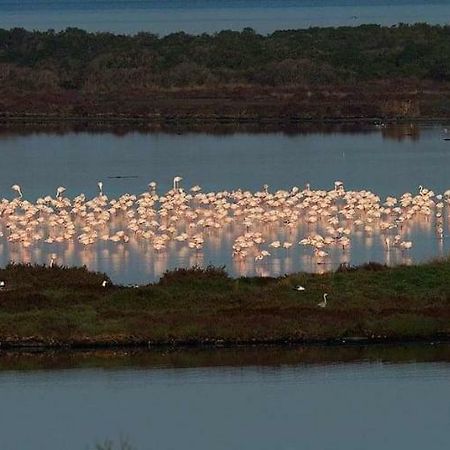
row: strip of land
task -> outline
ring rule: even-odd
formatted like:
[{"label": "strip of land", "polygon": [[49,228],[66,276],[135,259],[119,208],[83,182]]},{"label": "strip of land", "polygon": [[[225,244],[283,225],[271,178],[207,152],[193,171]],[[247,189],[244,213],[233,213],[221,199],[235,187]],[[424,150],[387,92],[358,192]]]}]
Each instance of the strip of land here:
[{"label": "strip of land", "polygon": [[[224,270],[215,268],[180,270],[166,273],[158,283],[137,287],[101,286],[107,276],[89,272],[85,269],[20,265],[11,265],[0,271],[0,278],[7,286],[0,291],[0,348],[39,347],[95,347],[124,346],[261,344],[437,341],[450,340],[450,260],[419,265],[390,268],[376,264],[319,275],[300,273],[277,278],[230,278]],[[328,304],[324,309],[317,305],[328,292]],[[305,291],[293,290],[296,285],[304,285]]]},{"label": "strip of land", "polygon": [[260,35],[249,29],[238,32],[227,31],[196,36],[180,33],[159,37],[150,33],[139,33],[133,36],[116,35],[109,33],[88,33],[82,30],[71,28],[61,32],[33,32],[22,29],[0,30],[0,120],[76,119],[97,120],[142,120],[158,123],[178,121],[231,123],[242,122],[292,123],[317,120],[394,119],[442,119],[450,116],[450,27],[418,24],[387,27],[368,25],[356,27],[322,28],[279,31],[266,36]]}]

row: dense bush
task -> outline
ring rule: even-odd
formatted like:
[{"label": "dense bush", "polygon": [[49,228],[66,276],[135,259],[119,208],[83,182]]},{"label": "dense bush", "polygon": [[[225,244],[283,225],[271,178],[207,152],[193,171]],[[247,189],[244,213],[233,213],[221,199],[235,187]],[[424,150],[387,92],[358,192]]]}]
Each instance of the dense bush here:
[{"label": "dense bush", "polygon": [[164,272],[159,282],[159,285],[168,285],[176,283],[191,284],[206,281],[206,282],[223,280],[227,281],[230,279],[228,274],[225,269],[225,266],[219,267],[208,265],[207,267],[195,266],[188,268],[176,268],[176,269]]},{"label": "dense bush", "polygon": [[107,92],[125,87],[141,88],[193,86],[225,84],[250,84],[274,86],[284,86],[302,83],[328,83],[375,80],[398,77],[450,81],[450,26],[432,26],[424,24],[408,25],[401,24],[393,27],[370,25],[355,27],[324,28],[278,31],[266,36],[255,33],[252,29],[245,29],[241,32],[223,31],[215,34],[189,35],[182,32],[160,37],[150,33],[140,33],[130,36],[107,33],[90,33],[70,27],[64,31],[29,32],[23,29],[0,30],[0,84],[19,87],[23,90],[54,88]]},{"label": "dense bush", "polygon": [[56,265],[50,268],[44,265],[20,264],[10,263],[4,268],[0,268],[0,279],[6,282],[7,290],[11,289],[30,288],[40,288],[44,286],[51,288],[89,288],[102,289],[102,284],[104,280],[111,286],[111,281],[107,275],[101,273],[88,271],[87,267],[73,267],[69,268]]}]

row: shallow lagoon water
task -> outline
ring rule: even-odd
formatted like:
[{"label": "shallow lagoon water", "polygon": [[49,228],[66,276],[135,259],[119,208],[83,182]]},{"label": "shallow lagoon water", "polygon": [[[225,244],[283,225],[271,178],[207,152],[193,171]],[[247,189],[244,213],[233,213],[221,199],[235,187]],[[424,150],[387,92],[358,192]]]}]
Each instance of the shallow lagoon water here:
[{"label": "shallow lagoon water", "polygon": [[[97,194],[97,180],[103,180],[106,194],[113,199],[124,193],[138,194],[147,190],[148,181],[157,180],[159,193],[170,189],[174,175],[183,175],[183,186],[187,188],[199,183],[205,191],[241,189],[260,190],[265,182],[271,190],[288,189],[310,183],[313,189],[332,189],[335,179],[343,180],[347,189],[369,189],[381,196],[398,195],[407,191],[416,193],[421,183],[438,193],[450,188],[450,142],[444,140],[445,125],[408,125],[363,128],[359,131],[343,132],[206,134],[202,133],[149,133],[131,132],[119,135],[99,132],[61,133],[30,133],[4,132],[0,134],[0,196],[12,199],[11,185],[17,183],[22,186],[25,198],[35,201],[40,196],[54,193],[58,185],[67,187],[66,195],[71,198],[82,192],[91,198]],[[48,244],[41,241],[29,248],[24,248],[18,243],[10,243],[4,237],[0,241],[0,264],[5,265],[8,261],[49,263],[50,254],[55,252],[59,265],[87,265],[89,269],[105,272],[117,283],[142,283],[154,281],[166,270],[174,267],[212,264],[218,266],[224,265],[231,275],[278,275],[303,270],[314,272],[333,270],[342,262],[353,264],[375,261],[392,264],[417,262],[448,255],[450,245],[447,212],[445,208],[443,239],[437,239],[434,218],[414,222],[405,231],[405,238],[413,240],[414,246],[408,253],[396,249],[386,254],[382,235],[353,232],[351,252],[345,254],[338,249],[332,250],[325,263],[319,265],[308,250],[297,245],[298,241],[316,229],[301,227],[291,232],[279,227],[264,229],[267,244],[275,239],[288,240],[296,244],[288,251],[281,248],[271,250],[272,256],[259,263],[250,258],[243,262],[233,259],[231,247],[236,236],[243,231],[230,227],[218,233],[210,232],[201,252],[191,251],[187,247],[173,244],[166,251],[156,252],[133,237],[127,245],[101,241],[86,248],[77,242],[60,244]],[[127,175],[132,178],[108,178]]]},{"label": "shallow lagoon water", "polygon": [[147,31],[163,35],[174,32],[183,31],[196,34],[216,32],[225,29],[240,30],[246,27],[252,27],[259,33],[269,33],[281,29],[307,28],[313,26],[352,26],[368,23],[387,25],[423,22],[434,24],[446,24],[450,13],[450,4],[444,0],[269,0],[88,0],[0,0],[0,28],[20,27],[42,30],[52,29],[59,30],[69,27],[77,27],[92,31],[104,31],[120,33],[135,33],[141,31]]},{"label": "shallow lagoon water", "polygon": [[[58,355],[0,355],[0,396],[2,400],[0,446],[4,450],[35,448],[75,450],[93,448],[95,442],[127,436],[137,449],[274,449],[319,448],[324,450],[393,448],[414,450],[446,448],[448,444],[450,384],[448,348],[429,346],[417,349],[411,347],[365,349],[355,348],[203,350],[193,350],[152,356],[150,352],[138,354],[118,352],[116,364],[114,355],[97,356],[89,363],[89,356],[64,354],[61,358],[73,361],[53,370],[50,360],[58,360]],[[20,363],[32,365],[29,370],[19,370]]]}]

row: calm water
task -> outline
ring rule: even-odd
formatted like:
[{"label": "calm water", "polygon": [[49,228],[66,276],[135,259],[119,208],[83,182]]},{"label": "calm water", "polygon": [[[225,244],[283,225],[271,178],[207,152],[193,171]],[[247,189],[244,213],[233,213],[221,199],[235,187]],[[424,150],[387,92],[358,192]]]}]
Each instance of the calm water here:
[{"label": "calm water", "polygon": [[401,22],[406,23],[426,22],[434,24],[446,24],[450,15],[450,3],[446,0],[194,0],[22,0],[0,0],[0,27],[6,28],[15,27],[46,30],[50,28],[57,30],[75,26],[92,31],[106,31],[124,33],[134,33],[144,30],[162,35],[183,30],[190,33],[214,32],[225,29],[240,30],[245,27],[252,27],[260,33],[269,33],[279,29],[302,28],[313,26],[351,26],[366,23],[389,25]]},{"label": "calm water", "polygon": [[[394,449],[399,450],[443,450],[449,445],[450,368],[447,349],[427,348],[418,349],[421,356],[417,357],[415,349],[399,348],[369,350],[359,349],[282,349],[277,357],[277,350],[225,350],[192,356],[184,352],[159,358],[168,361],[167,365],[141,361],[145,356],[126,357],[129,361],[114,365],[115,359],[110,356],[82,369],[89,357],[83,354],[64,370],[49,369],[49,360],[59,357],[33,356],[0,356],[3,368],[0,372],[0,447],[5,450],[43,449],[50,450],[76,450],[92,448],[94,443],[107,438],[118,439],[120,435],[128,436],[137,449],[256,450],[289,449],[354,450]],[[33,358],[47,364],[47,369],[18,370],[20,362],[32,365]],[[175,368],[174,364],[187,358],[192,363],[191,367]],[[16,362],[5,368],[5,358]],[[396,354],[407,360],[399,363]]]},{"label": "calm water", "polygon": [[[346,189],[369,189],[381,196],[399,195],[407,191],[416,193],[420,183],[439,193],[449,189],[450,142],[443,140],[443,125],[374,127],[351,133],[339,132],[296,134],[270,133],[240,133],[224,135],[193,133],[176,134],[131,132],[120,136],[109,133],[0,133],[0,197],[12,198],[11,184],[21,184],[26,199],[33,200],[40,196],[54,194],[56,187],[62,185],[67,188],[65,195],[72,198],[82,192],[91,197],[97,195],[97,180],[103,180],[105,193],[112,199],[126,192],[136,194],[146,191],[148,181],[157,180],[159,194],[169,189],[175,175],[183,176],[183,186],[187,188],[199,183],[205,192],[241,188],[257,191],[267,182],[271,191],[309,184],[316,189],[332,189],[334,180],[344,180]],[[383,237],[376,232],[355,231],[352,235],[351,251],[343,253],[339,247],[333,249],[324,264],[318,265],[311,252],[296,243],[313,232],[324,232],[319,225],[299,228],[291,231],[279,226],[262,228],[267,245],[275,239],[292,241],[294,245],[288,252],[282,248],[270,249],[271,257],[256,263],[252,257],[240,262],[231,256],[234,239],[244,231],[229,225],[219,232],[207,232],[204,249],[198,253],[173,241],[165,251],[157,252],[133,236],[128,244],[99,241],[85,248],[76,240],[58,244],[50,244],[40,241],[28,248],[7,241],[8,231],[0,224],[5,237],[0,239],[0,265],[6,265],[7,261],[49,263],[51,253],[57,254],[57,263],[67,265],[87,265],[90,269],[105,272],[118,283],[144,283],[156,280],[167,269],[195,264],[224,266],[231,275],[277,275],[304,270],[314,272],[333,270],[342,262],[354,264],[375,261],[391,264],[409,263],[447,255],[450,250],[450,236],[449,221],[444,213],[444,239],[438,239],[433,218],[416,221],[403,229],[403,238],[412,240],[415,246],[407,253],[395,249],[386,254]],[[112,176],[130,176],[134,178],[108,178]]]}]

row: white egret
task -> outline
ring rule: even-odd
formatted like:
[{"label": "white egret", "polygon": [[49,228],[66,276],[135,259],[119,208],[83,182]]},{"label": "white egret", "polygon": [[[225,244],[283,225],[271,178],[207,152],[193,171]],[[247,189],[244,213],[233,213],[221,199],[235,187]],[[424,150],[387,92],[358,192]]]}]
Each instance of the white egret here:
[{"label": "white egret", "polygon": [[54,253],[53,252],[50,256],[50,263],[49,265],[51,268],[55,266],[56,258],[57,260],[57,255]]},{"label": "white egret", "polygon": [[328,295],[329,294],[325,293],[323,295],[323,301],[317,304],[317,306],[322,307],[320,308],[325,308],[327,305],[327,299]]}]

